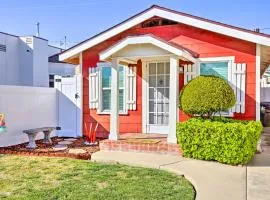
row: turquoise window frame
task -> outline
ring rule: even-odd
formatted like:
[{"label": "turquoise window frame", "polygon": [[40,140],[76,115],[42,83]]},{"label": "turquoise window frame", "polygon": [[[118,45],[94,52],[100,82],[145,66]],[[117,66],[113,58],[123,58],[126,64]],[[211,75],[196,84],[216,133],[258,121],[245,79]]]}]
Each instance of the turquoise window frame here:
[{"label": "turquoise window frame", "polygon": [[[102,65],[100,67],[100,99],[100,107],[99,114],[110,114],[110,109],[111,105],[105,105],[106,103],[109,104],[111,103],[111,77],[111,64],[109,63],[106,64],[102,63]],[[126,114],[125,96],[126,92],[125,85],[125,67],[122,65],[119,66],[119,112],[121,114]],[[107,93],[106,96],[110,99],[104,99],[105,93]],[[104,76],[107,76],[106,80],[105,78],[104,80]],[[122,92],[122,95],[120,95],[121,94]]]},{"label": "turquoise window frame", "polygon": [[[227,61],[221,61],[219,62],[204,62],[200,63],[200,75],[211,75],[220,77],[226,80],[227,81],[229,81],[229,62]],[[226,67],[226,69],[223,68]],[[219,70],[221,71],[218,71]]]},{"label": "turquoise window frame", "polygon": [[[199,65],[198,74],[201,75],[215,75],[224,79],[230,84],[231,84],[231,68],[233,61],[234,63],[235,58],[233,56],[231,57],[225,57],[207,58],[203,58],[199,59]],[[211,74],[210,73],[204,74],[200,73],[202,72],[201,67],[203,65],[207,65],[212,66],[216,64],[220,64],[221,66],[221,63],[226,63],[227,65],[227,73],[225,77],[223,74],[223,76],[217,72],[216,71],[215,69],[211,69],[213,70]],[[221,116],[229,117],[233,117],[233,111],[232,113],[230,108],[229,110],[221,112]],[[219,115],[218,113],[217,115]]]}]

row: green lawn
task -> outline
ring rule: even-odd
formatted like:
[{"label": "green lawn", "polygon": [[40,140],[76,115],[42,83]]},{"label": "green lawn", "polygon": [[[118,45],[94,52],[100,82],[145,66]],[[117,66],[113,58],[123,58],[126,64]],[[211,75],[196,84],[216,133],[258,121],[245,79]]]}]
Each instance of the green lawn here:
[{"label": "green lawn", "polygon": [[10,156],[0,155],[0,199],[14,199],[19,200],[32,199],[30,200],[39,199],[53,200],[64,199],[130,199],[166,199],[189,200],[194,200],[195,192],[191,184],[184,178],[164,171],[120,165],[115,165],[92,163],[88,161],[60,158],[32,157]]}]

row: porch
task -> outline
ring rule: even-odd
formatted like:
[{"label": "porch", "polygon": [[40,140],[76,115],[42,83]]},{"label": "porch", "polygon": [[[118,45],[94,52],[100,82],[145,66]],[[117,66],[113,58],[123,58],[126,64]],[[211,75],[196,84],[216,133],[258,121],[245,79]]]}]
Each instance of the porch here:
[{"label": "porch", "polygon": [[150,153],[161,154],[178,155],[182,155],[182,151],[179,146],[178,144],[167,143],[167,135],[161,134],[136,134],[129,133],[121,135],[120,136],[118,140],[101,140],[99,144],[100,146],[100,150],[103,151],[114,151],[133,152]]},{"label": "porch", "polygon": [[[100,60],[109,63],[111,68],[110,107],[109,113],[110,115],[109,140],[102,142],[101,147],[105,150],[128,150],[144,152],[159,151],[164,153],[173,152],[179,155],[179,149],[177,145],[176,130],[176,125],[179,120],[178,100],[179,98],[179,67],[180,61],[187,63],[191,63],[195,64],[197,60],[195,53],[189,51],[180,46],[173,43],[165,41],[152,35],[141,35],[139,36],[132,36],[125,38],[121,41],[105,50],[99,54]],[[123,86],[120,83],[120,66],[132,66],[140,67],[141,71],[142,88],[140,88],[142,95],[140,100],[142,108],[141,118],[142,128],[139,132],[148,134],[135,135],[136,136],[121,132],[123,135],[119,135],[119,115],[124,114],[119,109],[119,101],[123,102],[123,99],[120,100],[119,94],[119,86]],[[134,83],[129,85],[132,89],[136,91],[136,84]],[[133,101],[129,99],[126,101],[129,106]],[[155,143],[149,142],[157,139],[160,140]],[[124,113],[128,114],[129,107]],[[102,107],[102,100],[99,106]],[[136,98],[136,92],[133,96]],[[126,80],[130,80],[129,76]]]}]

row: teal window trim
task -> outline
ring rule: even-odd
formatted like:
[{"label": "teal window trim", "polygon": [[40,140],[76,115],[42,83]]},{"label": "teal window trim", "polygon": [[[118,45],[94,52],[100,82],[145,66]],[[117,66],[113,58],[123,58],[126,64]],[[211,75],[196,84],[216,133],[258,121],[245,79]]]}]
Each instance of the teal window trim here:
[{"label": "teal window trim", "polygon": [[[110,104],[111,99],[111,63],[101,63],[100,65],[99,63],[100,71],[100,102],[99,100],[100,105],[100,109],[98,110],[98,114],[110,114],[110,106],[112,105],[105,105],[107,104],[105,103]],[[125,70],[126,71],[124,66],[120,65],[119,68],[119,114],[127,114],[125,102],[126,96],[126,90],[125,86],[126,80],[125,81],[126,74]],[[109,99],[104,99],[105,94]],[[106,74],[107,78],[105,80],[104,77]]]},{"label": "teal window trim", "polygon": [[[231,74],[230,76],[231,70],[231,66],[234,61],[233,59],[222,59],[216,58],[216,60],[206,61],[208,60],[202,61],[200,61],[198,67],[199,65],[199,75],[212,75],[220,77],[224,79],[230,83],[231,81]],[[233,112],[232,114],[231,110],[220,112],[221,116],[229,117],[233,117]],[[221,69],[219,72],[218,68],[219,70],[222,66],[226,65],[226,69]],[[203,67],[207,68],[204,70],[201,68]],[[219,115],[218,113],[217,115]],[[224,73],[225,72],[227,73]]]},{"label": "teal window trim", "polygon": [[200,65],[200,75],[212,75],[217,76],[226,80],[229,81],[229,61],[221,61],[219,62],[201,62]]}]

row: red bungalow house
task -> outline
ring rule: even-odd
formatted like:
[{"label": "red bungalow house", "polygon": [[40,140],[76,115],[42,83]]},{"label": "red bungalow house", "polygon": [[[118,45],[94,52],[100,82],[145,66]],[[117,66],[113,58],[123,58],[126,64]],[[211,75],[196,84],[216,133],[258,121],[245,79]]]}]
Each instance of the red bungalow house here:
[{"label": "red bungalow house", "polygon": [[211,74],[222,77],[230,83],[234,90],[237,98],[237,102],[234,108],[223,113],[227,116],[244,120],[260,120],[260,76],[270,64],[270,36],[260,33],[224,24],[183,13],[157,6],[152,6],[144,11],[97,35],[84,41],[60,54],[59,59],[63,61],[80,65],[83,78],[83,124],[99,123],[97,134],[104,134],[112,140],[118,140],[120,135],[127,133],[167,134],[167,142],[176,144],[176,122],[188,119],[178,108],[179,90],[190,80],[199,75]]}]

